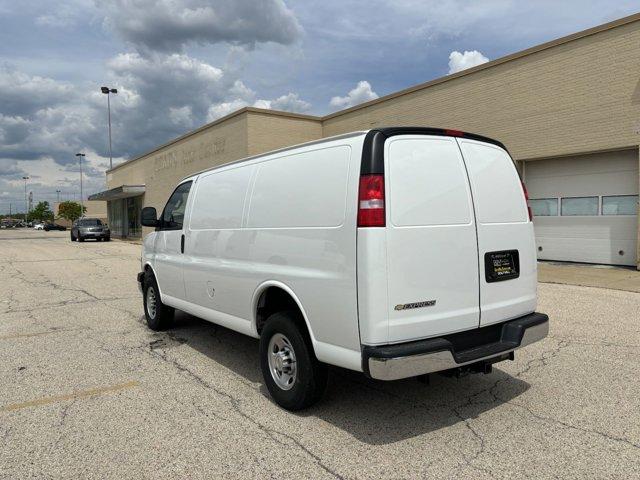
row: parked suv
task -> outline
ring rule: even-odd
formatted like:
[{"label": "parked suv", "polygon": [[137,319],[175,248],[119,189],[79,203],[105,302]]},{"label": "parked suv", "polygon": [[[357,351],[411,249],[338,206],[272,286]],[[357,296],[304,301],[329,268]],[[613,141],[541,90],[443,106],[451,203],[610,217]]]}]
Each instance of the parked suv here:
[{"label": "parked suv", "polygon": [[91,238],[97,241],[103,240],[106,241],[110,241],[110,228],[99,219],[95,218],[80,218],[73,223],[70,233],[71,241],[78,241],[82,242],[86,239]]},{"label": "parked suv", "polygon": [[260,340],[260,362],[265,384],[276,403],[293,411],[309,406],[321,398],[327,381],[327,364],[354,370],[376,379],[393,380],[442,371],[489,372],[493,363],[514,358],[514,350],[545,338],[548,333],[548,316],[536,312],[536,258],[533,227],[524,189],[512,159],[500,141],[452,130],[402,127],[357,132],[280,150],[217,167],[184,179],[173,192],[159,217],[152,206],[142,210],[142,224],[156,229],[144,239],[139,280],[148,327],[155,330],[166,327],[176,308]]}]

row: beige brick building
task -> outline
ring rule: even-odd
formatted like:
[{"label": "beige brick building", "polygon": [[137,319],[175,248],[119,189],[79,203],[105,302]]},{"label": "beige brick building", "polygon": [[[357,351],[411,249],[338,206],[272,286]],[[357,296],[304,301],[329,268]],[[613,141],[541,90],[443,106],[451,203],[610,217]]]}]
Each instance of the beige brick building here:
[{"label": "beige brick building", "polygon": [[107,191],[91,196],[91,200],[108,200],[111,228],[122,235],[140,235],[139,210],[145,204],[161,210],[178,180],[193,172],[281,147],[351,131],[396,125],[413,125],[452,128],[481,134],[501,140],[516,160],[529,190],[534,211],[539,258],[640,266],[638,215],[640,115],[640,14],[631,16],[547,43],[326,116],[319,117],[251,108],[244,108],[107,171]]}]

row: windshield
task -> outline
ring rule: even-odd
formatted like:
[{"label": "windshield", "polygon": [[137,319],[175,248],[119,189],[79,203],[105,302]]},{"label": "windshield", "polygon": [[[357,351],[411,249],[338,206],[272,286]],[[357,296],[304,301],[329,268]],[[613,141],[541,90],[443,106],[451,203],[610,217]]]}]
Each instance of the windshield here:
[{"label": "windshield", "polygon": [[101,226],[102,224],[101,220],[97,219],[83,219],[78,222],[78,225],[83,226]]}]

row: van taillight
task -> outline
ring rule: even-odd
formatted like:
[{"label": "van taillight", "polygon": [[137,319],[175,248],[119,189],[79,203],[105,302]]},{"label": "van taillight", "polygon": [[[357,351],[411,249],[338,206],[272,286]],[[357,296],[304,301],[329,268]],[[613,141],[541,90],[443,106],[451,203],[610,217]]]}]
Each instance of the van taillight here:
[{"label": "van taillight", "polygon": [[385,209],[384,186],[384,175],[364,175],[360,177],[359,190],[358,219],[358,227],[385,227]]},{"label": "van taillight", "polygon": [[533,221],[533,217],[531,208],[529,204],[529,197],[528,192],[524,183],[525,182],[521,182],[522,187],[525,199],[527,206],[529,221]]}]

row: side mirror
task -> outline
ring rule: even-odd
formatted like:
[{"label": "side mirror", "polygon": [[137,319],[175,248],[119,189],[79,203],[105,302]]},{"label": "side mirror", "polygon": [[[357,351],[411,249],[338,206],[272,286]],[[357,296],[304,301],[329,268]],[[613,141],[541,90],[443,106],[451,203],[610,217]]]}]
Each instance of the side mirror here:
[{"label": "side mirror", "polygon": [[156,209],[153,207],[143,207],[141,214],[141,222],[142,226],[151,227],[157,227],[159,222],[158,222]]}]

